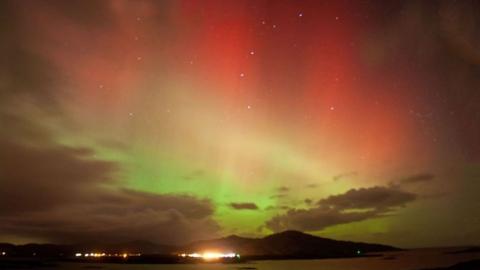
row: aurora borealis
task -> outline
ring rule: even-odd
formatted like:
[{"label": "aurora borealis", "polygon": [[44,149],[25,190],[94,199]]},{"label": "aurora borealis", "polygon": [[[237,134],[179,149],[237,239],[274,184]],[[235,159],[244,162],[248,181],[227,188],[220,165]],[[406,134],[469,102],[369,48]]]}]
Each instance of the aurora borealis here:
[{"label": "aurora borealis", "polygon": [[77,242],[84,239],[151,240],[161,243],[178,243],[233,234],[259,236],[292,228],[335,239],[376,242],[408,247],[480,244],[480,76],[479,3],[474,1],[178,1],[31,1],[1,1],[0,128],[0,242]]}]

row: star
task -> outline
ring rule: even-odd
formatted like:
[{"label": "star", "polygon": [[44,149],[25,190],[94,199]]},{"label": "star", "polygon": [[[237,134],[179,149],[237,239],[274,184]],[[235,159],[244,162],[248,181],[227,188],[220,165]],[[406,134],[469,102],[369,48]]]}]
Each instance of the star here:
[{"label": "star", "polygon": [[247,105],[247,109],[251,109],[251,106],[249,105]]},{"label": "star", "polygon": [[332,106],[330,108],[331,111],[335,110],[335,108],[336,107]]},{"label": "star", "polygon": [[299,13],[298,16],[299,17],[303,17],[303,13]]},{"label": "star", "polygon": [[130,117],[133,117],[134,114],[131,112],[129,114]]},{"label": "star", "polygon": [[250,55],[254,55],[256,53],[253,51],[254,50],[250,51]]},{"label": "star", "polygon": [[246,75],[244,73],[240,73],[240,77],[244,77]]}]

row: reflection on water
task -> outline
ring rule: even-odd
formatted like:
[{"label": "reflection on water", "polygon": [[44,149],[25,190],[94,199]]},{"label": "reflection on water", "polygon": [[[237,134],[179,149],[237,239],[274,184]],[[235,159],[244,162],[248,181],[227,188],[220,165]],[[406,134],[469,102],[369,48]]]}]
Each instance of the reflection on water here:
[{"label": "reflection on water", "polygon": [[306,260],[296,260],[260,261],[244,264],[188,264],[166,265],[135,265],[113,264],[92,264],[70,263],[62,263],[56,267],[43,267],[40,269],[75,270],[95,269],[110,270],[215,270],[320,270],[412,270],[435,267],[448,266],[460,262],[475,259],[480,259],[480,252],[462,253],[449,253],[460,249],[451,247],[450,249],[426,249],[410,251],[394,252],[385,253],[381,256],[377,257],[342,259]]}]

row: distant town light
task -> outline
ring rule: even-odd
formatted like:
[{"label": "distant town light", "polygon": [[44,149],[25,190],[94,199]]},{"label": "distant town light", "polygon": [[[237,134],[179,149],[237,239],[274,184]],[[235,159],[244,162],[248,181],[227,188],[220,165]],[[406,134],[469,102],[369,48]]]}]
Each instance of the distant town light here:
[{"label": "distant town light", "polygon": [[85,253],[85,254],[78,252],[79,253],[75,253],[75,257],[91,257],[95,258],[108,257],[115,257],[126,258],[132,256],[141,256],[141,253],[114,253],[96,252]]},{"label": "distant town light", "polygon": [[180,257],[198,258],[206,260],[216,260],[224,258],[239,258],[240,256],[241,255],[231,252],[225,253],[209,251],[206,251],[202,253],[192,253],[186,254],[188,253],[182,253],[177,256],[181,256]]}]

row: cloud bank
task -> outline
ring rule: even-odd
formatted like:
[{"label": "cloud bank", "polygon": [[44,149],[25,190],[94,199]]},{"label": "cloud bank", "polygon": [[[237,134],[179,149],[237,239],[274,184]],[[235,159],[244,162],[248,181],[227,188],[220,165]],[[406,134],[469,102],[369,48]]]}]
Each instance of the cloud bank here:
[{"label": "cloud bank", "polygon": [[119,165],[113,162],[92,159],[93,150],[85,148],[76,148],[54,145],[47,147],[31,147],[4,139],[0,141],[0,177],[2,186],[0,193],[0,235],[13,235],[46,241],[69,243],[84,241],[123,241],[140,239],[157,241],[164,243],[177,243],[214,235],[219,228],[211,217],[215,209],[210,201],[184,195],[156,194],[115,187],[114,177],[119,171]]},{"label": "cloud bank", "polygon": [[266,227],[275,232],[291,229],[305,231],[317,231],[331,226],[365,220],[383,216],[392,212],[398,207],[402,207],[416,199],[416,195],[393,187],[374,186],[369,188],[351,189],[343,194],[330,196],[324,199],[319,200],[314,208],[306,209],[290,209],[284,214],[278,215],[274,217],[266,222]]}]

